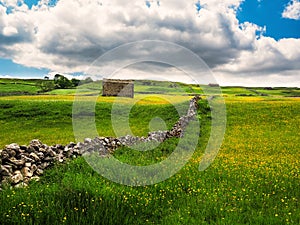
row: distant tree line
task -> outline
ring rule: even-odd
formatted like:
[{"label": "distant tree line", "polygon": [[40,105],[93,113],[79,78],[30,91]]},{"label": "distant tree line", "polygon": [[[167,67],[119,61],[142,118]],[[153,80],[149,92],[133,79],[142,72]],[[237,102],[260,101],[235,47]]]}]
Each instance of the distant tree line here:
[{"label": "distant tree line", "polygon": [[68,89],[77,87],[80,83],[80,85],[93,82],[93,80],[89,77],[88,76],[85,80],[81,80],[74,78],[73,78],[70,80],[66,77],[62,75],[58,74],[57,73],[54,77],[54,79],[52,80],[45,79],[45,80],[40,82],[40,87],[42,91],[43,92],[47,92],[56,89]]}]

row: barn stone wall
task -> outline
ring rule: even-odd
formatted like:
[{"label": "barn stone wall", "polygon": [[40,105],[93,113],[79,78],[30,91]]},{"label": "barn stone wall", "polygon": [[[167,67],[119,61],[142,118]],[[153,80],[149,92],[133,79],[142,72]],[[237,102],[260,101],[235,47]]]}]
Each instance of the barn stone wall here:
[{"label": "barn stone wall", "polygon": [[128,97],[133,98],[134,96],[134,82],[131,80],[126,80],[108,79],[103,79],[103,86],[102,84],[103,90],[102,95],[105,96],[111,96]]}]

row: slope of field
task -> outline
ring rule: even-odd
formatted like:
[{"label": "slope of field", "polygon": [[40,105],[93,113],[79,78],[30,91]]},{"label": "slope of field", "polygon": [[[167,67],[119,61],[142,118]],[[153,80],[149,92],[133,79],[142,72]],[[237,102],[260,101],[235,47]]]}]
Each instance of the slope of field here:
[{"label": "slope of field", "polygon": [[30,80],[12,79],[8,79],[0,78],[0,96],[11,95],[15,95],[32,94],[36,94],[40,89],[39,84],[38,86],[39,80]]},{"label": "slope of field", "polygon": [[[91,83],[81,84],[76,88],[70,89],[57,89],[47,92],[41,92],[41,82],[52,82],[51,80],[33,79],[12,79],[0,78],[0,96],[15,95],[45,94],[50,95],[87,95],[85,96],[102,94],[102,81],[95,81]],[[143,80],[135,80],[135,89],[134,87],[135,94],[152,94],[175,95],[186,95],[203,94],[202,88],[198,85],[187,84],[176,82],[163,81]],[[292,87],[269,87],[265,88],[259,87],[220,87],[224,96],[269,96],[274,97],[278,96],[285,97],[300,97],[300,88]]]}]

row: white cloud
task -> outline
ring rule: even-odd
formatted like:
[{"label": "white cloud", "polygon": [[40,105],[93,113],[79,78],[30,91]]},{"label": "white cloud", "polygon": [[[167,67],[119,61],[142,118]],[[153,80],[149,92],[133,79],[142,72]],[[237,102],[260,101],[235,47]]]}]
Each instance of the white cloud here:
[{"label": "white cloud", "polygon": [[300,1],[298,0],[292,0],[286,7],[283,12],[282,15],[283,18],[293,19],[295,20],[299,20],[300,18]]},{"label": "white cloud", "polygon": [[[240,76],[243,80],[247,76],[268,76],[276,73],[284,77],[287,71],[295,71],[295,76],[299,77],[300,68],[298,67],[300,54],[298,50],[300,46],[299,39],[288,39],[277,41],[271,38],[264,37],[265,28],[252,23],[247,22],[240,24],[236,15],[238,8],[243,0],[200,0],[201,8],[198,13],[195,4],[198,0],[182,1],[169,1],[165,0],[157,1],[149,1],[148,7],[145,1],[97,0],[59,0],[55,6],[49,6],[49,0],[43,0],[37,6],[33,6],[31,10],[24,4],[19,4],[11,13],[6,14],[6,7],[0,5],[0,57],[12,58],[16,63],[28,66],[40,68],[45,68],[65,74],[86,71],[94,60],[104,53],[122,44],[135,41],[148,40],[158,40],[174,42],[191,50],[204,59],[207,63],[219,77],[226,77],[231,78]],[[148,49],[144,51],[131,52],[126,54],[146,55],[155,51],[160,54],[160,49]],[[169,74],[166,67],[166,76],[171,75]],[[15,0],[10,0],[12,6]],[[113,60],[118,62],[118,57]],[[150,68],[148,74],[152,74]]]},{"label": "white cloud", "polygon": [[275,71],[283,72],[282,71],[296,70],[300,71],[300,48],[294,46],[300,46],[300,39],[282,39],[278,41],[268,37],[262,37],[255,42],[255,47],[253,51],[242,51],[238,58],[234,59],[233,61],[224,65],[221,65],[216,68],[216,71],[222,71],[230,73],[249,74],[260,74],[258,73],[265,74],[272,73]]},{"label": "white cloud", "polygon": [[6,36],[12,36],[18,34],[18,30],[14,27],[4,27],[3,30],[3,35]]},{"label": "white cloud", "polygon": [[76,76],[68,74],[63,73],[56,71],[51,71],[53,72],[49,72],[47,75],[50,79],[54,79],[55,75],[58,74],[62,75],[69,79],[69,80],[73,79],[73,78],[81,80],[86,78],[85,77],[84,75]]}]

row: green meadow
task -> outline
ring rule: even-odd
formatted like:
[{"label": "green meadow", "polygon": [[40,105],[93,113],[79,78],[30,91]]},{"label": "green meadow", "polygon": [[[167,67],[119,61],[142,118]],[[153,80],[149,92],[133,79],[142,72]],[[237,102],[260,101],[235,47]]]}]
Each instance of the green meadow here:
[{"label": "green meadow", "polygon": [[[205,95],[199,103],[201,107],[198,113],[201,129],[198,144],[192,157],[180,171],[170,178],[154,185],[135,187],[127,186],[112,182],[96,173],[82,157],[68,161],[66,164],[59,164],[46,171],[38,182],[32,182],[26,188],[11,188],[4,185],[0,194],[0,208],[1,224],[164,224],[255,224],[259,225],[270,224],[300,224],[300,139],[299,135],[300,123],[300,88],[265,88],[221,87],[226,104],[227,122],[226,132],[223,143],[215,160],[204,172],[198,170],[210,133],[211,118]],[[0,149],[9,143],[28,144],[31,139],[39,139],[50,146],[57,143],[66,144],[75,140],[72,124],[72,109],[75,93],[79,94],[82,101],[88,101],[101,92],[101,81],[80,86],[76,89],[55,90],[41,94],[37,81],[0,79]],[[96,128],[100,136],[115,136],[111,121],[111,112],[114,102],[118,102],[120,106],[133,105],[128,116],[131,130],[135,135],[144,136],[151,130],[149,124],[153,118],[161,118],[169,130],[179,117],[177,109],[184,113],[192,94],[202,94],[200,87],[178,83],[147,81],[137,81],[135,87],[135,99],[131,99],[99,96],[96,100],[95,113]],[[158,163],[167,158],[177,146],[179,140],[173,137],[150,151],[142,152],[123,147],[114,152],[114,156],[124,163],[143,165]]]}]

